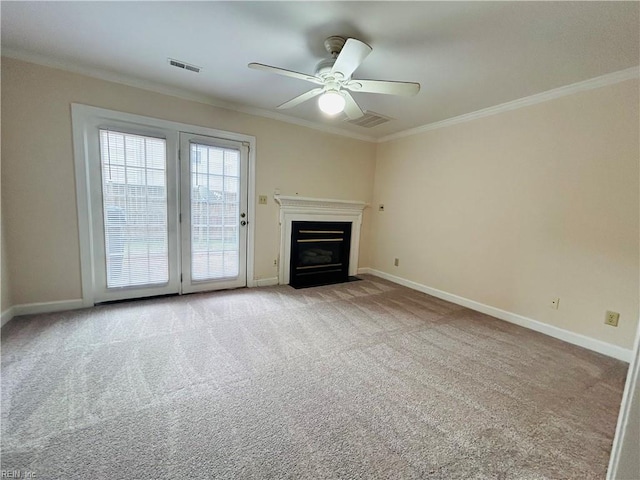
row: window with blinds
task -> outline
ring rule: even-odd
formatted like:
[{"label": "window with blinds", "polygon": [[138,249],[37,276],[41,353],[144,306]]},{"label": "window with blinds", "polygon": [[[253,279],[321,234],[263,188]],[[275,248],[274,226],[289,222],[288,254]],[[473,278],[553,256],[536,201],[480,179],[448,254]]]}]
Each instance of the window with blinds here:
[{"label": "window with blinds", "polygon": [[191,276],[193,281],[213,280],[239,276],[239,237],[240,181],[240,151],[233,149],[190,143],[191,207]]},{"label": "window with blinds", "polygon": [[107,288],[113,288],[165,284],[169,278],[167,206],[166,143],[164,139],[100,129],[100,152],[101,162],[107,282]]}]

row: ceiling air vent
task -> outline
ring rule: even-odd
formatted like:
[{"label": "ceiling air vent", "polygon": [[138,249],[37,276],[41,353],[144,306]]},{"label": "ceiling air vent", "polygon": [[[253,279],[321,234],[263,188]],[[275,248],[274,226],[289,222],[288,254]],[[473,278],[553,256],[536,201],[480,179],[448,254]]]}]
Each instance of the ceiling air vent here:
[{"label": "ceiling air vent", "polygon": [[168,63],[172,66],[182,69],[191,71],[197,73],[201,72],[201,67],[200,67],[193,65],[177,60],[169,58],[168,59]]},{"label": "ceiling air vent", "polygon": [[362,117],[352,120],[348,120],[349,123],[362,127],[367,128],[371,128],[387,122],[392,119],[371,111],[367,111]]}]

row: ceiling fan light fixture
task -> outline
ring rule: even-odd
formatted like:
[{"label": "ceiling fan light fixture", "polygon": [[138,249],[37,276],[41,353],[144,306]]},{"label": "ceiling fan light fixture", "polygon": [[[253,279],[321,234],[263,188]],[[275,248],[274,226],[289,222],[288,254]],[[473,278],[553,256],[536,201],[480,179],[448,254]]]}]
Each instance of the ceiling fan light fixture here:
[{"label": "ceiling fan light fixture", "polygon": [[411,96],[417,94],[420,89],[419,83],[378,80],[352,80],[352,74],[372,51],[370,46],[359,40],[352,38],[344,38],[335,36],[328,38],[325,42],[325,47],[332,57],[318,63],[315,74],[311,75],[258,63],[247,64],[249,68],[265,71],[314,83],[319,86],[277,106],[278,109],[289,109],[318,96],[318,106],[323,113],[328,116],[335,116],[343,111],[351,121],[362,117],[364,113],[350,92],[360,92],[393,95]]},{"label": "ceiling fan light fixture", "polygon": [[324,93],[319,97],[318,102],[319,107],[321,111],[329,115],[335,115],[343,111],[346,105],[346,101],[344,97],[338,92],[340,91],[331,90]]}]

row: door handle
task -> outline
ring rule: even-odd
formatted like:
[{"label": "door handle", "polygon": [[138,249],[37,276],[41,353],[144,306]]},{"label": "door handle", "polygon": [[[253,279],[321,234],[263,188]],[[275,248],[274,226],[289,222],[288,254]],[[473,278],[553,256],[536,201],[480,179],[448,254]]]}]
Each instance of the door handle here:
[{"label": "door handle", "polygon": [[241,226],[246,226],[247,222],[244,220],[243,219],[240,223]]}]

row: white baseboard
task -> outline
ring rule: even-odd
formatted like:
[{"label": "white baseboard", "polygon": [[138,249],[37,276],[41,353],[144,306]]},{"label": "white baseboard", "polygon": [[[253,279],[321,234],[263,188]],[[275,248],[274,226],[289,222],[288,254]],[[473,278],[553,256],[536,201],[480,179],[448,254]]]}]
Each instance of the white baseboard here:
[{"label": "white baseboard", "polygon": [[[25,315],[44,313],[48,313],[85,308],[87,308],[82,299],[75,299],[71,300],[67,300],[14,305],[1,313],[1,326],[3,326],[14,317]],[[261,287],[274,285],[278,285],[278,277],[271,277],[273,278],[258,279],[254,281],[252,286]]]},{"label": "white baseboard", "polygon": [[[629,363],[632,358],[632,350],[614,345],[583,335],[566,330],[510,312],[430,287],[368,267],[362,267],[357,270],[357,274],[370,274],[424,293],[521,326],[582,347]],[[1,325],[4,326],[8,321],[17,316],[32,314],[53,312],[85,308],[84,304],[82,299],[68,300],[15,305],[1,313]],[[255,280],[255,285],[259,287],[278,285],[278,277],[268,278]]]},{"label": "white baseboard", "polygon": [[8,322],[15,316],[15,312],[14,307],[10,307],[1,313],[1,318],[0,327],[5,325]]},{"label": "white baseboard", "polygon": [[278,285],[278,277],[269,277],[271,278],[267,278],[259,279],[255,280],[255,285],[258,287],[264,287],[269,286]]},{"label": "white baseboard", "polygon": [[360,268],[357,273],[373,275],[407,287],[468,308],[529,329],[539,332],[564,341],[629,363],[632,358],[632,350],[621,347],[560,328],[510,312],[453,294],[430,287],[371,268]]},{"label": "white baseboard", "polygon": [[71,300],[64,300],[60,301],[44,302],[25,304],[15,305],[13,306],[14,312],[14,317],[16,316],[33,314],[46,313],[86,308],[82,299],[75,299]]},{"label": "white baseboard", "polygon": [[72,300],[67,300],[14,305],[0,314],[2,315],[1,326],[3,326],[9,321],[15,317],[25,315],[54,312],[86,308],[82,299],[76,299]]}]

